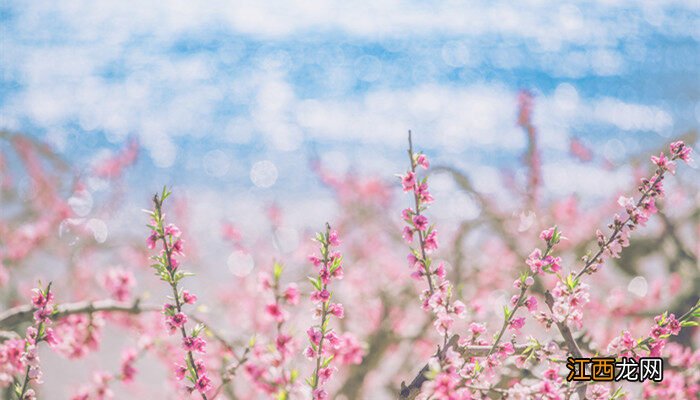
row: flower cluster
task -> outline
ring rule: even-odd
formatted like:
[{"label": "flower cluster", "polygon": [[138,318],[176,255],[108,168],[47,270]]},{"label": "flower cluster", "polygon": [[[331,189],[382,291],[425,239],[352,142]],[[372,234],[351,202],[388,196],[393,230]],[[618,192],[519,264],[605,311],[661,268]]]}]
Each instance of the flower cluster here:
[{"label": "flower cluster", "polygon": [[311,295],[311,300],[315,305],[315,316],[320,318],[320,323],[307,329],[307,334],[309,341],[309,346],[305,349],[304,354],[307,358],[316,362],[313,374],[306,380],[312,391],[313,400],[324,400],[328,398],[328,394],[324,387],[337,369],[330,364],[334,358],[331,349],[337,349],[341,343],[338,335],[329,326],[330,317],[344,318],[344,309],[341,303],[332,303],[332,292],[328,289],[333,278],[341,279],[343,275],[342,262],[342,255],[330,248],[339,246],[340,240],[336,231],[332,230],[327,223],[325,233],[318,233],[315,238],[320,247],[320,257],[311,256],[310,260],[318,270],[318,277],[309,277],[314,289]]},{"label": "flower cluster", "polygon": [[[534,284],[534,277],[542,273],[555,274],[560,270],[561,258],[550,255],[552,250],[562,239],[561,233],[555,225],[541,232],[539,237],[545,242],[546,246],[544,252],[537,248],[531,253],[525,261],[529,268],[528,270],[522,273],[518,279],[514,281],[513,287],[520,290],[519,294],[513,296],[510,301],[511,308],[506,304],[503,309],[504,321],[500,330],[495,339],[489,352],[489,357],[497,348],[507,328],[518,333],[525,323],[525,317],[520,317],[516,318],[515,315],[518,309],[524,306],[532,313],[537,310],[538,302],[536,297],[532,296],[527,296],[528,289]],[[494,360],[489,360],[489,364],[495,364]]]},{"label": "flower cluster", "polygon": [[418,280],[425,276],[429,284],[430,292],[434,292],[434,285],[435,275],[444,275],[444,268],[431,269],[430,260],[427,255],[438,249],[438,238],[437,231],[433,225],[429,224],[427,217],[422,214],[434,200],[430,193],[426,177],[419,179],[417,175],[417,167],[429,168],[430,164],[426,156],[421,153],[413,153],[412,144],[409,132],[409,146],[410,170],[400,177],[404,192],[412,192],[414,199],[414,208],[403,209],[402,216],[407,225],[403,228],[403,238],[409,244],[414,243],[414,235],[418,240],[418,248],[411,248],[412,252],[408,257],[410,267],[414,269],[412,276]]},{"label": "flower cluster", "polygon": [[114,299],[118,301],[127,301],[131,295],[131,291],[135,284],[135,278],[131,272],[121,268],[111,268],[105,275],[102,282],[104,287],[111,296]]},{"label": "flower cluster", "polygon": [[550,312],[542,311],[534,315],[536,319],[544,324],[547,328],[551,327],[552,323],[561,323],[581,329],[583,324],[583,308],[590,300],[589,285],[573,280],[571,273],[566,279],[558,281],[555,286],[551,291],[553,301]]},{"label": "flower cluster", "polygon": [[[51,346],[57,345],[57,341],[52,328],[47,327],[52,323],[51,318],[55,312],[53,305],[53,294],[51,291],[51,282],[45,289],[39,288],[33,289],[32,304],[34,308],[34,325],[27,328],[23,352],[20,358],[20,364],[24,366],[25,370],[23,379],[17,382],[15,386],[14,391],[18,399],[23,400],[31,400],[36,398],[35,392],[30,386],[30,382],[32,381],[38,384],[42,383],[42,374],[39,363],[38,349],[37,347],[40,342],[45,341]],[[16,361],[12,360],[13,365]]]},{"label": "flower cluster", "polygon": [[98,349],[101,337],[103,327],[105,323],[104,318],[98,313],[88,315],[80,314],[69,315],[57,322],[55,329],[56,333],[61,339],[54,350],[66,357],[73,359],[79,359]]},{"label": "flower cluster", "polygon": [[678,335],[683,327],[697,326],[700,324],[693,319],[700,319],[700,299],[694,307],[682,316],[677,318],[673,313],[664,312],[654,318],[655,324],[650,330],[647,338],[636,340],[629,331],[625,331],[621,334],[612,339],[607,348],[607,352],[616,356],[625,357],[637,356],[640,349],[648,353],[649,357],[660,357],[669,337]]},{"label": "flower cluster", "polygon": [[296,350],[295,342],[292,336],[284,332],[284,325],[290,316],[283,306],[296,306],[300,300],[300,292],[295,283],[291,283],[283,288],[280,280],[284,267],[276,261],[273,266],[273,274],[260,273],[260,282],[262,290],[272,295],[273,301],[265,306],[265,313],[275,325],[275,332],[274,337],[268,346],[257,345],[252,349],[254,361],[247,363],[244,369],[258,389],[268,395],[275,395],[279,398],[287,398],[294,387],[298,373],[296,369],[288,371],[287,364]]},{"label": "flower cluster", "polygon": [[176,363],[175,370],[176,379],[180,380],[187,378],[190,382],[189,391],[198,391],[203,399],[207,399],[206,393],[212,388],[211,380],[208,376],[203,361],[194,358],[194,353],[205,353],[206,341],[200,335],[204,327],[200,324],[194,327],[189,333],[186,329],[188,318],[183,309],[184,304],[195,304],[197,297],[185,290],[179,290],[178,285],[181,280],[190,274],[184,272],[179,269],[180,263],[177,257],[184,256],[183,240],[180,238],[181,230],[172,224],[165,225],[165,216],[162,211],[163,203],[171,194],[165,187],[160,196],[154,196],[154,210],[148,212],[152,219],[149,225],[151,232],[147,239],[147,244],[150,249],[155,249],[159,244],[163,245],[159,255],[150,257],[154,262],[152,266],[161,280],[169,284],[172,290],[174,304],[168,303],[164,304],[163,311],[165,318],[165,323],[171,334],[179,331],[182,338],[182,347],[185,352],[184,365]]},{"label": "flower cluster", "polygon": [[416,235],[418,244],[417,248],[412,247],[408,259],[410,267],[414,269],[412,277],[420,279],[425,276],[429,287],[422,294],[423,309],[432,310],[435,315],[434,325],[438,332],[445,337],[450,335],[455,316],[462,318],[466,315],[466,306],[459,300],[452,301],[452,285],[445,277],[446,273],[444,264],[440,263],[433,269],[432,264],[432,259],[428,256],[438,248],[437,231],[424,214],[433,198],[429,191],[427,177],[417,178],[417,168],[429,169],[430,164],[426,155],[421,153],[414,153],[409,132],[409,148],[410,170],[401,177],[402,185],[404,192],[411,192],[414,196],[414,207],[403,210],[402,217],[406,224],[403,230],[403,236],[408,244],[412,244]]},{"label": "flower cluster", "polygon": [[602,265],[604,257],[619,258],[623,248],[628,246],[630,233],[638,226],[644,226],[651,215],[657,213],[656,200],[664,196],[663,180],[666,172],[675,173],[675,160],[681,160],[687,163],[691,161],[691,149],[681,141],[677,141],[670,144],[670,159],[663,152],[658,156],[651,156],[651,162],[656,165],[656,169],[651,178],[642,178],[638,190],[642,194],[639,200],[635,203],[633,198],[620,196],[617,203],[624,208],[627,215],[626,219],[616,213],[613,223],[607,226],[612,230],[610,237],[606,237],[602,231],[598,230],[596,234],[599,251],[593,256],[588,255],[584,257],[585,266],[582,271],[577,274],[577,278],[586,273],[593,273]]},{"label": "flower cluster", "polygon": [[[439,263],[434,269],[429,255],[438,248],[437,231],[424,214],[433,198],[429,191],[427,177],[417,178],[418,167],[428,170],[430,164],[426,154],[413,152],[411,136],[409,131],[409,147],[408,152],[410,163],[410,169],[401,179],[404,192],[413,192],[413,208],[403,209],[402,216],[406,225],[403,230],[403,238],[409,245],[413,243],[416,235],[418,244],[417,248],[412,247],[408,259],[410,267],[414,270],[412,277],[420,280],[424,275],[429,287],[421,293],[422,306],[424,310],[431,311],[434,317],[433,322],[434,327],[443,339],[443,347],[446,347],[451,333],[455,318],[464,318],[466,314],[466,305],[459,300],[453,300],[453,286],[446,278],[445,264]],[[455,374],[459,369],[455,360],[459,355],[450,349],[446,352],[438,352],[438,357],[432,359],[431,371],[436,379],[425,386],[438,386],[425,388],[424,393],[433,393],[434,398],[445,398],[440,394],[452,394],[452,387],[443,385],[450,374]]]}]

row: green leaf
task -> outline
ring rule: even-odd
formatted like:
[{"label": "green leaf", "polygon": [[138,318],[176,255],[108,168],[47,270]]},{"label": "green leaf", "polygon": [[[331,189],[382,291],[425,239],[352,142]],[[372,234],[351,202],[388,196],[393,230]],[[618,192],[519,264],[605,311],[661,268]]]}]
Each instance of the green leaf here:
[{"label": "green leaf", "polygon": [[511,311],[507,305],[505,305],[503,306],[504,318],[507,319],[511,316],[510,315]]},{"label": "green leaf", "polygon": [[319,278],[307,277],[308,279],[317,290],[322,290],[322,286],[321,281]]},{"label": "green leaf", "polygon": [[555,225],[554,228],[553,236],[551,242],[553,244],[558,244],[560,240],[561,236],[561,232],[558,230],[558,226]]},{"label": "green leaf", "polygon": [[283,266],[279,263],[278,262],[274,262],[273,269],[273,274],[274,278],[276,281],[279,280],[283,270]]},{"label": "green leaf", "polygon": [[197,337],[205,327],[204,324],[200,323],[193,328],[192,332],[192,336]]},{"label": "green leaf", "polygon": [[332,355],[330,356],[324,360],[321,366],[322,368],[326,368],[330,363],[333,360],[334,356],[335,355]]},{"label": "green leaf", "polygon": [[575,289],[576,285],[576,283],[571,273],[567,275],[566,282],[567,287],[571,290]]},{"label": "green leaf", "polygon": [[320,233],[316,233],[315,240],[320,243],[323,244],[325,243],[325,238],[323,234],[319,232]]},{"label": "green leaf", "polygon": [[625,394],[622,389],[622,387],[618,387],[616,391],[611,395],[610,400],[615,400],[620,398],[624,396]]},{"label": "green leaf", "polygon": [[683,321],[685,322],[681,322],[681,327],[699,326],[700,326],[700,324],[696,321]]},{"label": "green leaf", "polygon": [[663,326],[665,324],[668,312],[666,310],[662,315],[660,320],[656,323],[660,326]]},{"label": "green leaf", "polygon": [[315,385],[315,375],[309,376],[311,377],[306,378],[306,381],[309,386],[313,388]]}]

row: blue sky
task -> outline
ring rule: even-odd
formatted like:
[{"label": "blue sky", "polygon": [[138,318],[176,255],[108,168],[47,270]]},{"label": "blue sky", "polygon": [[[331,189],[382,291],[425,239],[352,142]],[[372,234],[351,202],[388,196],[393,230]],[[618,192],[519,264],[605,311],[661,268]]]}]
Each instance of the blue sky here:
[{"label": "blue sky", "polygon": [[[339,171],[349,168],[388,175],[402,169],[406,131],[412,128],[419,144],[440,161],[474,171],[484,166],[517,165],[526,137],[515,124],[517,90],[524,88],[536,93],[535,119],[546,156],[573,173],[600,178],[600,172],[562,161],[571,137],[577,137],[616,163],[697,126],[700,119],[700,8],[696,1],[590,1],[563,5],[555,1],[489,2],[312,2],[296,0],[243,2],[133,2],[129,1],[5,2],[1,6],[0,127],[24,132],[48,141],[80,168],[107,150],[121,146],[130,137],[138,137],[146,152],[136,174],[171,183],[256,187],[249,176],[256,162],[270,161],[279,176],[270,191],[278,193],[309,189],[308,158],[320,155]],[[576,190],[577,186],[564,186],[561,191]]]}]

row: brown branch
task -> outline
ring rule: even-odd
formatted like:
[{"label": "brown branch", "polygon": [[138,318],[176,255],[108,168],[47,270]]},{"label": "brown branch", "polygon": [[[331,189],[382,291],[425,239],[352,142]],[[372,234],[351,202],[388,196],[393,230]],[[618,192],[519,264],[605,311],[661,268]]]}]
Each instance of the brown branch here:
[{"label": "brown branch", "polygon": [[[582,358],[583,356],[576,342],[568,325],[564,322],[555,321],[557,327],[560,332],[569,351],[575,358]],[[550,292],[546,290],[545,295],[545,302],[552,313],[553,311],[554,299]],[[586,385],[579,385],[576,390],[579,399],[586,399]]]},{"label": "brown branch", "polygon": [[[75,302],[76,303],[65,303],[56,306],[56,314],[51,318],[57,320],[75,314],[90,314],[98,312],[111,312],[133,314],[139,314],[159,311],[163,308],[156,304],[148,303],[144,304],[138,299],[130,303],[126,302],[119,302],[112,300],[107,299],[103,300]],[[12,330],[22,323],[31,322],[33,318],[34,308],[30,305],[23,305],[12,308],[0,313],[0,331]],[[200,317],[189,315],[192,320],[198,323],[205,325],[205,329],[219,342],[227,349],[233,351],[233,347],[220,333],[213,329]]]},{"label": "brown branch", "polygon": [[[476,357],[488,357],[492,346],[484,345],[465,346],[461,347],[457,346],[459,339],[459,335],[455,335],[451,337],[446,346],[438,351],[435,356],[439,357],[443,356],[447,349],[454,348],[463,358]],[[402,381],[401,388],[399,395],[399,399],[413,400],[419,393],[422,386],[428,379],[425,374],[429,371],[429,364],[426,363],[408,386]],[[514,346],[515,354],[519,354],[529,347],[527,344],[518,344]]]},{"label": "brown branch", "polygon": [[[97,312],[122,312],[132,314],[140,314],[146,312],[158,311],[162,308],[154,304],[142,304],[138,299],[132,303],[117,302],[112,300],[85,301],[81,302],[61,304],[56,306],[56,313],[52,319],[58,319],[75,314],[91,314]],[[23,305],[12,308],[0,313],[0,329],[10,329],[14,328],[18,325],[32,320],[34,310],[31,305]]]}]

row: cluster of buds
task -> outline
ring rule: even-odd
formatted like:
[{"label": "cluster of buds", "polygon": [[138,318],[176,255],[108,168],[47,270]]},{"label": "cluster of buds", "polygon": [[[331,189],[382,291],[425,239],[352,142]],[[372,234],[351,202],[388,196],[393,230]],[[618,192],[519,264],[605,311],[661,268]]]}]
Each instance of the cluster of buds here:
[{"label": "cluster of buds", "polygon": [[162,247],[159,255],[150,257],[154,262],[151,266],[162,281],[168,283],[172,290],[172,299],[175,304],[165,303],[162,310],[165,317],[165,323],[171,334],[179,331],[182,338],[182,347],[185,351],[184,365],[176,364],[175,375],[178,380],[186,379],[191,383],[187,387],[188,392],[198,391],[202,398],[206,400],[206,394],[212,387],[211,381],[207,374],[204,363],[200,360],[195,359],[194,353],[205,353],[206,341],[200,335],[204,328],[200,323],[188,333],[186,326],[188,319],[187,315],[183,312],[183,306],[194,304],[198,298],[189,292],[178,287],[180,281],[191,274],[179,270],[180,263],[177,257],[184,256],[183,241],[180,237],[182,231],[173,224],[166,225],[162,205],[171,193],[165,187],[160,196],[154,196],[154,210],[148,212],[152,219],[149,225],[151,232],[147,239],[147,244],[149,248],[153,249],[160,243]]},{"label": "cluster of buds", "polygon": [[295,283],[291,283],[283,288],[280,280],[284,267],[276,261],[273,266],[273,274],[260,273],[260,282],[262,290],[271,294],[274,301],[265,306],[266,315],[275,323],[275,335],[270,346],[254,346],[253,351],[253,361],[246,364],[245,371],[259,390],[269,395],[275,395],[279,398],[287,398],[294,387],[298,374],[297,370],[288,371],[286,367],[288,361],[295,351],[295,344],[292,336],[283,331],[284,324],[290,316],[283,306],[296,306],[300,300],[300,292]]},{"label": "cluster of buds", "polygon": [[307,331],[309,344],[304,353],[306,357],[316,362],[313,374],[306,380],[312,391],[313,400],[324,400],[328,398],[328,393],[324,388],[325,384],[329,381],[336,369],[331,363],[334,358],[331,350],[340,347],[339,337],[329,326],[330,317],[344,318],[344,310],[342,304],[332,302],[332,294],[329,290],[329,285],[333,278],[342,278],[343,274],[342,265],[342,256],[336,251],[331,250],[332,247],[337,247],[340,243],[337,232],[332,230],[327,223],[325,233],[317,233],[316,240],[320,246],[320,257],[311,255],[310,259],[318,271],[318,277],[309,277],[314,289],[311,295],[311,300],[315,305],[315,316],[321,319],[317,326],[310,327]]}]

